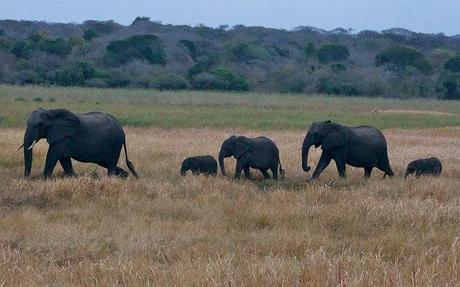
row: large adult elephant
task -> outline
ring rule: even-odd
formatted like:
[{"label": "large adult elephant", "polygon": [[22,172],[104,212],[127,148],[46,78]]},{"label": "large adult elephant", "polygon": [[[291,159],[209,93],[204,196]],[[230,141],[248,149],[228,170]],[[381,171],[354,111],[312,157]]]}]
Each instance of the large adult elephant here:
[{"label": "large adult elephant", "polygon": [[37,109],[32,112],[27,121],[27,128],[24,137],[23,147],[24,155],[25,176],[28,177],[31,171],[33,147],[40,139],[45,138],[49,144],[43,175],[45,179],[51,176],[58,161],[62,165],[65,175],[70,176],[75,174],[72,165],[71,159],[83,162],[95,163],[107,169],[109,175],[118,175],[124,177],[128,176],[127,172],[117,166],[122,146],[124,146],[127,167],[136,178],[137,174],[132,163],[128,159],[127,151],[124,132],[120,124],[112,115],[98,112],[94,112],[78,115],[64,109],[55,109],[51,110]]},{"label": "large adult elephant", "polygon": [[316,168],[312,175],[312,179],[318,178],[321,173],[329,164],[333,158],[336,163],[338,173],[340,177],[346,177],[346,164],[356,167],[363,167],[365,172],[365,177],[370,177],[373,168],[376,167],[385,173],[384,177],[387,175],[391,177],[394,175],[389,163],[387,152],[387,145],[386,140],[381,131],[373,127],[368,126],[350,127],[331,122],[331,121],[313,123],[310,127],[303,142],[302,151],[302,167],[305,172],[309,172],[308,159],[308,151],[313,144],[316,148],[320,145],[323,150]]},{"label": "large adult elephant", "polygon": [[235,175],[235,178],[239,178],[243,169],[247,178],[251,178],[249,168],[259,169],[267,180],[271,177],[267,171],[270,169],[273,175],[273,179],[278,180],[278,164],[281,178],[283,178],[285,173],[282,168],[279,156],[279,151],[274,142],[270,139],[265,137],[249,138],[242,136],[236,136],[234,135],[224,141],[219,152],[219,164],[223,175],[226,175],[224,162],[224,158],[233,156],[237,159]]}]

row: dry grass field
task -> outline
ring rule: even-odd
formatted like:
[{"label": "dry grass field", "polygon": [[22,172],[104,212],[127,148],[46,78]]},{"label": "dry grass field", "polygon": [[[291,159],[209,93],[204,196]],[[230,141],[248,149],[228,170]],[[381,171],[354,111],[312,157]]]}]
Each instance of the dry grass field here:
[{"label": "dry grass field", "polygon": [[[0,286],[250,286],[460,286],[460,127],[429,129],[386,129],[390,161],[396,174],[396,178],[381,180],[381,171],[374,171],[371,180],[363,181],[363,171],[347,166],[348,180],[338,180],[335,165],[331,164],[317,181],[309,184],[305,181],[308,175],[301,170],[299,148],[306,130],[262,131],[237,129],[167,129],[126,127],[130,158],[141,176],[139,180],[110,178],[98,166],[76,163],[78,176],[74,178],[59,178],[60,167],[54,172],[59,175],[50,181],[40,180],[47,144],[42,140],[34,151],[33,178],[23,179],[22,154],[15,151],[22,141],[23,129],[0,129]],[[187,156],[198,154],[217,155],[221,142],[233,133],[249,135],[265,135],[272,138],[279,146],[286,179],[282,182],[263,181],[258,171],[256,181],[236,180],[219,175],[215,178],[188,176],[184,178],[179,175],[180,162]],[[444,169],[441,178],[401,179],[405,167],[412,159],[436,155],[443,161]],[[311,149],[310,165],[315,166],[321,150]],[[233,159],[226,159],[228,170],[235,165]],[[120,166],[125,167],[123,156]]]}]

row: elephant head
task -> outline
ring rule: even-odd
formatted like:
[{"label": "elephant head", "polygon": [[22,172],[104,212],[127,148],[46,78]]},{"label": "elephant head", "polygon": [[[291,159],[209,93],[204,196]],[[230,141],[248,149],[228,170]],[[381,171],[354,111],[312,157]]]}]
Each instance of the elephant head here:
[{"label": "elephant head", "polygon": [[243,136],[236,136],[234,135],[229,138],[223,142],[219,154],[219,163],[221,171],[224,176],[226,175],[224,162],[224,158],[233,156],[237,159],[240,159],[245,153],[249,151],[251,145],[249,140]]},{"label": "elephant head", "polygon": [[302,147],[302,167],[305,172],[307,172],[311,169],[308,165],[308,155],[310,147],[314,145],[316,149],[317,147],[321,146],[323,150],[329,150],[338,147],[346,145],[348,141],[348,135],[346,131],[345,127],[331,122],[332,121],[327,121],[323,122],[316,122],[311,125],[304,139]]},{"label": "elephant head", "polygon": [[78,117],[69,111],[62,109],[50,110],[46,110],[39,108],[41,109],[34,110],[30,115],[27,121],[27,128],[24,137],[23,145],[24,157],[24,164],[25,170],[24,174],[26,177],[30,175],[32,164],[32,159],[33,147],[41,138],[46,138],[48,143],[52,144],[57,142],[76,133],[80,123]]},{"label": "elephant head", "polygon": [[413,174],[416,170],[418,166],[418,163],[416,161],[412,161],[414,162],[409,163],[406,170],[404,178],[406,178],[411,174]]},{"label": "elephant head", "polygon": [[182,163],[180,172],[182,176],[185,176],[187,171],[190,170],[198,170],[199,166],[198,160],[194,158],[186,158]]}]

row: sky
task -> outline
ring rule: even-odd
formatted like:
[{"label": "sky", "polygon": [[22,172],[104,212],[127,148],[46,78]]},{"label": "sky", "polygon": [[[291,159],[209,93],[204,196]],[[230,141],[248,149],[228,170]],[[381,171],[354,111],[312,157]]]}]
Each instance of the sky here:
[{"label": "sky", "polygon": [[311,26],[328,30],[340,27],[357,31],[366,30],[374,30],[378,31],[396,27],[402,27],[416,32],[433,33],[443,33],[447,35],[455,35],[460,34],[460,0],[321,0],[196,0],[60,0],[0,0],[0,19],[33,20],[68,23],[73,22],[80,23],[86,20],[112,20],[125,25],[130,24],[136,16],[145,16],[165,24],[182,24],[194,26],[199,23],[214,27],[224,24],[232,26],[238,24],[249,26],[259,26],[289,29],[299,26]]}]

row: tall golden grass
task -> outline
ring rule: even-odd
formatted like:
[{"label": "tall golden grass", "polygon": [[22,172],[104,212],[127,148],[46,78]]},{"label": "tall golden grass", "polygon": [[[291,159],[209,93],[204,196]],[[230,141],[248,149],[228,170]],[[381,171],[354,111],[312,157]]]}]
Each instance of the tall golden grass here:
[{"label": "tall golden grass", "polygon": [[[204,154],[217,155],[221,142],[234,133],[251,136],[262,135],[259,131],[241,130],[126,128],[129,155],[140,175],[140,180],[108,177],[105,170],[90,164],[75,164],[78,176],[74,178],[59,178],[60,167],[56,169],[54,179],[46,181],[40,180],[47,144],[41,141],[35,148],[32,179],[23,179],[22,152],[14,152],[21,142],[23,130],[17,129],[0,129],[0,286],[110,286],[117,285],[140,286],[198,286],[459,286],[460,279],[460,128],[446,128],[431,130],[384,130],[389,146],[389,158],[397,177],[381,181],[382,172],[376,170],[370,180],[363,180],[363,170],[347,167],[348,180],[339,180],[333,162],[315,183],[306,183],[308,175],[301,170],[299,147],[305,133],[300,131],[262,132],[278,144],[287,179],[281,182],[263,181],[257,170],[251,172],[258,177],[256,181],[237,180],[221,177],[181,177],[178,170],[181,162],[186,156]],[[444,170],[440,178],[401,179],[407,162],[413,159],[435,155],[443,161]],[[310,165],[315,166],[320,153],[319,149],[311,149]],[[227,171],[234,168],[234,160],[227,159]],[[122,157],[119,165],[126,168]]]}]

